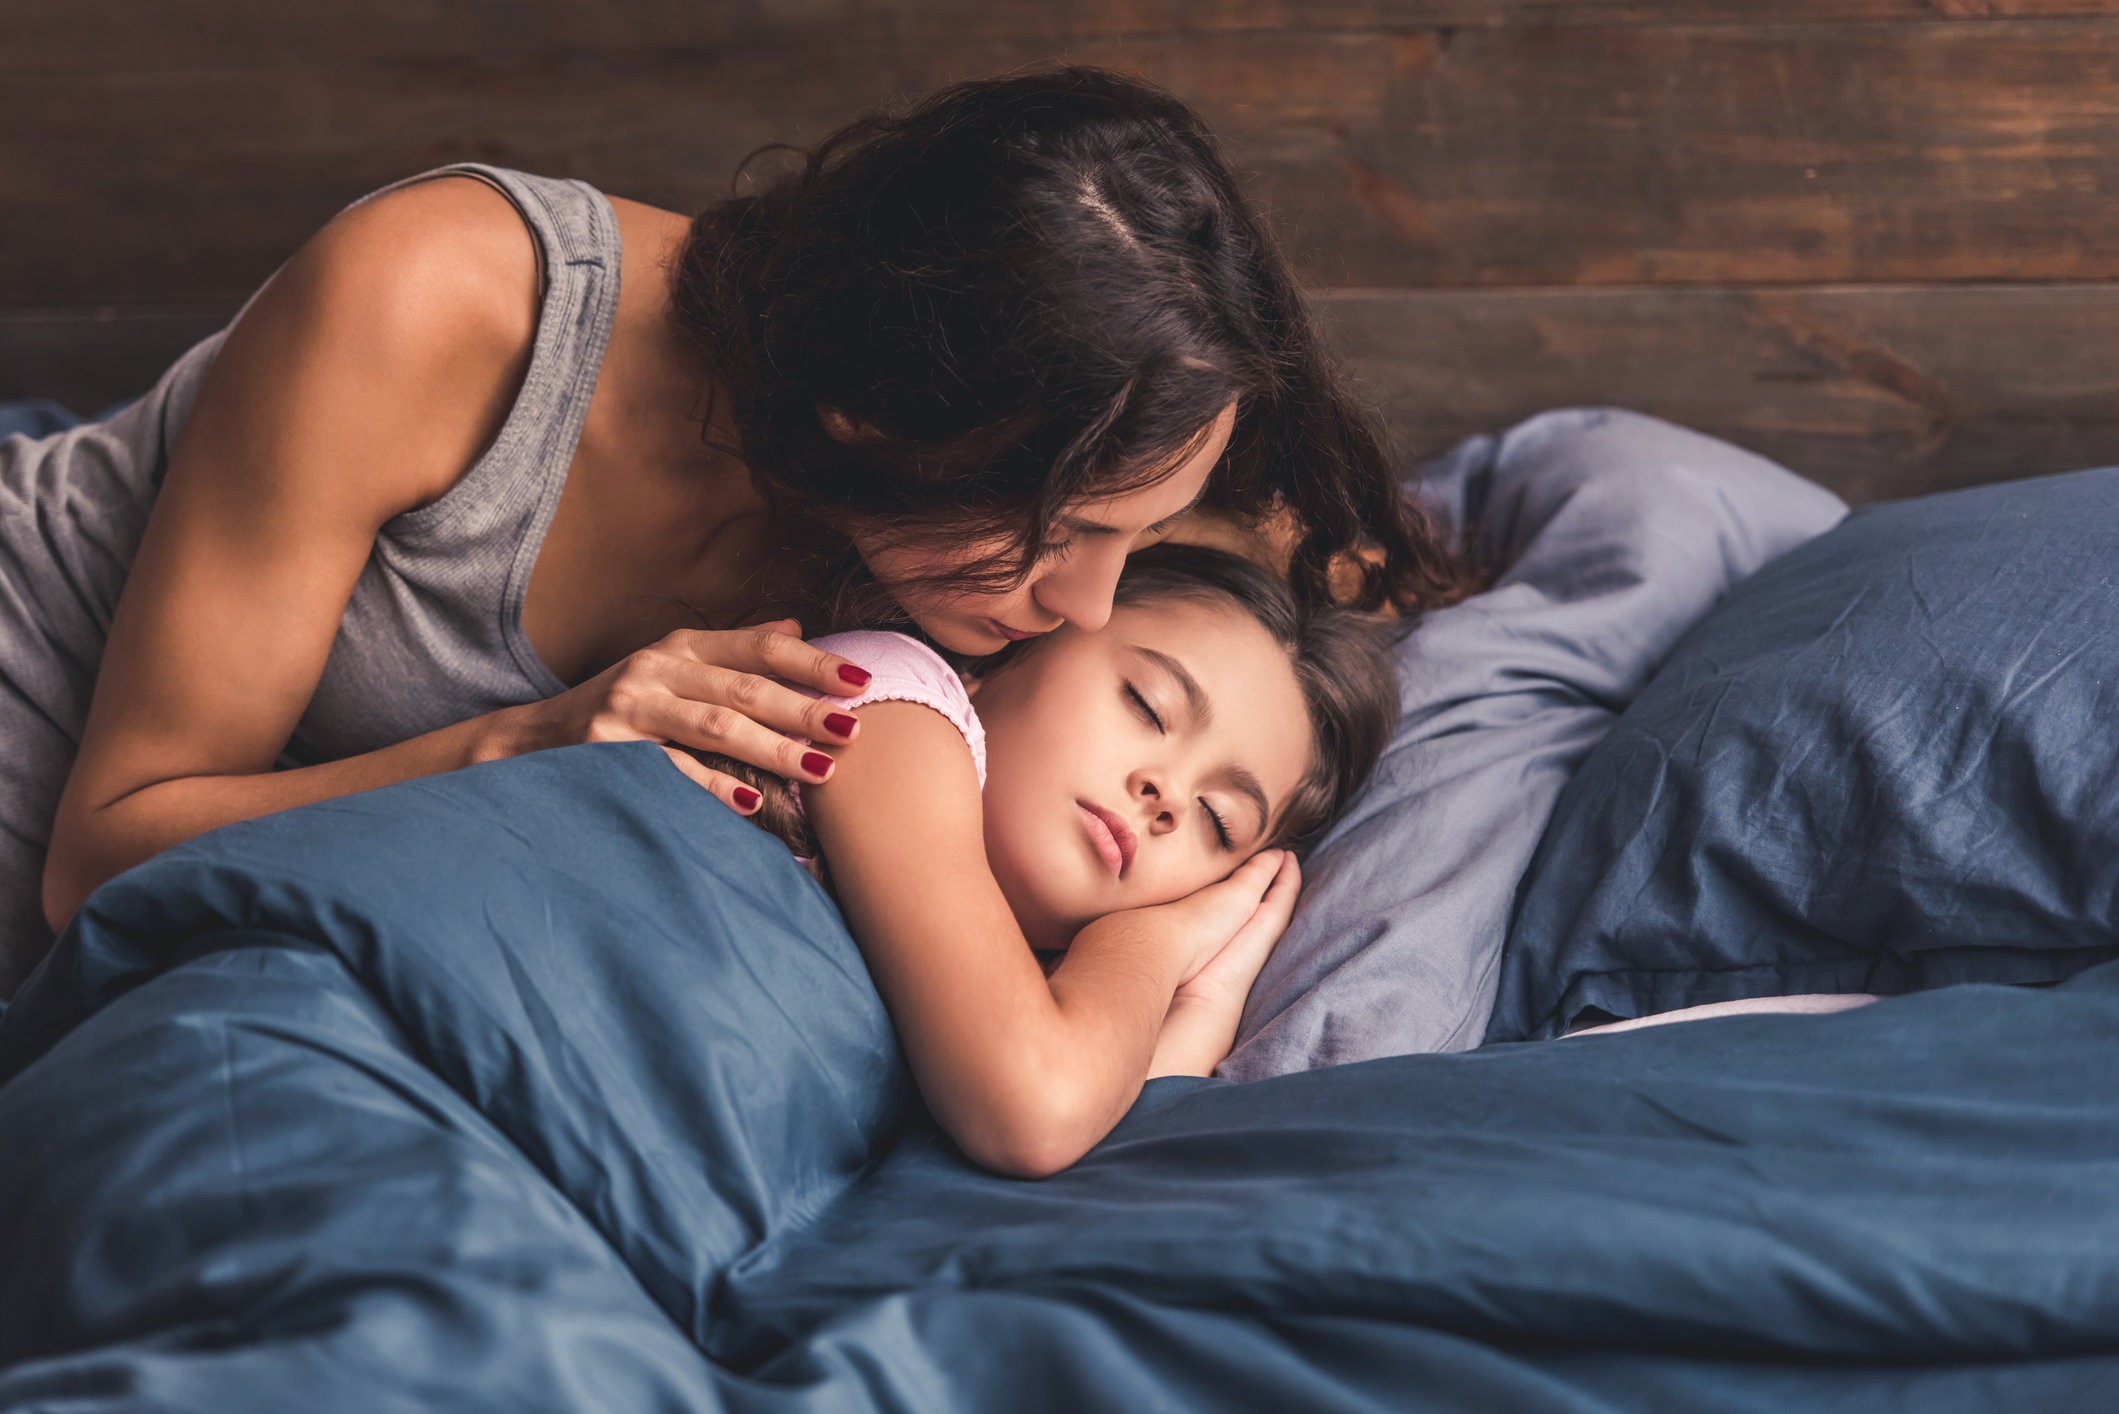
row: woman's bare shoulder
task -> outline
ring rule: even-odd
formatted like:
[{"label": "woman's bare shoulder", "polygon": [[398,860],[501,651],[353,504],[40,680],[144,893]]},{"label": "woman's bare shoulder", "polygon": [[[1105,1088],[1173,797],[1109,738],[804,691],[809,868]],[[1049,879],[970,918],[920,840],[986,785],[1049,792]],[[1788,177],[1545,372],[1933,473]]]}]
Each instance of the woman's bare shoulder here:
[{"label": "woman's bare shoulder", "polygon": [[[508,199],[479,180],[442,178],[416,184],[360,204],[332,220],[281,268],[236,324],[217,362],[187,441],[214,442],[216,432],[283,424],[292,440],[312,447],[346,439],[355,425],[394,454],[364,466],[361,481],[382,516],[436,499],[450,488],[504,424],[527,370],[543,296],[534,238]],[[312,468],[322,477],[342,474],[312,454],[273,473]]]},{"label": "woman's bare shoulder", "polygon": [[468,177],[439,177],[396,190],[352,207],[327,224],[285,270],[339,306],[338,315],[367,322],[378,333],[393,334],[408,353],[446,350],[450,355],[485,353],[505,358],[524,351],[533,338],[543,294],[536,239],[510,201],[486,182]]}]

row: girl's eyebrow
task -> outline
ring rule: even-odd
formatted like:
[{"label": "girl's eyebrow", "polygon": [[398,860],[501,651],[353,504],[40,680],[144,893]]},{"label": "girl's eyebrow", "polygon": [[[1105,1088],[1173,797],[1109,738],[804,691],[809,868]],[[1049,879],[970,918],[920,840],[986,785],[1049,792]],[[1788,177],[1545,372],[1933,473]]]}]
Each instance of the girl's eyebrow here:
[{"label": "girl's eyebrow", "polygon": [[1172,679],[1186,698],[1190,714],[1198,726],[1205,727],[1212,719],[1212,705],[1210,699],[1181,661],[1172,656],[1146,646],[1132,645],[1133,651]]},{"label": "girl's eyebrow", "polygon": [[[1142,645],[1131,645],[1132,651],[1161,671],[1173,681],[1186,699],[1189,713],[1197,727],[1205,727],[1211,720],[1212,708],[1210,699],[1181,661],[1170,655]],[[1254,773],[1239,765],[1227,771],[1230,789],[1248,800],[1256,811],[1259,831],[1263,833],[1270,820],[1270,803],[1260,782]]]},{"label": "girl's eyebrow", "polygon": [[1231,789],[1249,801],[1257,814],[1257,829],[1261,835],[1265,832],[1270,818],[1269,804],[1262,785],[1254,774],[1244,767],[1234,766],[1229,769],[1228,780]]}]

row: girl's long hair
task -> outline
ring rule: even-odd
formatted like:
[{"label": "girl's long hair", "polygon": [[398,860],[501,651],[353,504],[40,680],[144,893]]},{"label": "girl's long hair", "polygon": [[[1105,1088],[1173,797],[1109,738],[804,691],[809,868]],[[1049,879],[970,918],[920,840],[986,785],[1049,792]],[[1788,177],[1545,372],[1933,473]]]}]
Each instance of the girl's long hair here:
[{"label": "girl's long hair", "polygon": [[[1148,486],[1175,467],[1232,399],[1240,409],[1229,451],[1207,483],[1204,507],[1249,522],[1289,512],[1297,533],[1287,574],[1298,598],[1413,614],[1472,593],[1478,578],[1402,497],[1376,425],[1328,362],[1289,269],[1199,116],[1157,87],[1097,68],[1060,68],[945,87],[901,111],[876,111],[825,137],[780,179],[707,209],[694,222],[673,271],[674,318],[696,343],[754,481],[777,510],[826,526],[842,543],[826,622],[902,622],[902,610],[865,574],[848,534],[939,552],[958,565],[893,593],[992,592],[1022,582],[1065,508]],[[963,546],[985,547],[963,565]]]}]

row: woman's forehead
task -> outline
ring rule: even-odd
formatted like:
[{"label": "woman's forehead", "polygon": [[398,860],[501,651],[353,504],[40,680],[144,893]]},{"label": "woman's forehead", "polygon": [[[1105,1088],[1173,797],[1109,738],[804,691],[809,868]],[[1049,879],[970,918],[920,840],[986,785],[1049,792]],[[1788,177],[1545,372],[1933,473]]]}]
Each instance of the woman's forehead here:
[{"label": "woman's forehead", "polygon": [[1204,468],[1183,467],[1156,482],[1115,496],[1081,500],[1064,505],[1054,518],[1055,524],[1077,534],[1136,534],[1183,515],[1203,497],[1211,464]]},{"label": "woman's forehead", "polygon": [[1117,495],[1072,502],[1063,507],[1055,521],[1081,533],[1137,532],[1183,514],[1198,502],[1226,447],[1234,424],[1237,404],[1233,401],[1191,442],[1182,447],[1164,474],[1146,484]]}]

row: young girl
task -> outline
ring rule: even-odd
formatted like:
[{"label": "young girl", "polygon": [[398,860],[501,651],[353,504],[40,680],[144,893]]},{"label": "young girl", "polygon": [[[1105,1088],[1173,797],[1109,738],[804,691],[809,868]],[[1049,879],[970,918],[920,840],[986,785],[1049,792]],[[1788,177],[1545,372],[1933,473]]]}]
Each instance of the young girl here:
[{"label": "young girl", "polygon": [[[826,780],[791,797],[761,780],[776,808],[760,821],[801,842],[803,823],[780,814],[780,800],[805,811],[817,847],[933,1114],[974,1160],[1003,1172],[1038,1178],[1069,1165],[1112,1128],[1151,1075],[1208,1073],[1229,1050],[1249,988],[1288,921],[1300,882],[1293,856],[1281,848],[1336,814],[1376,763],[1397,719],[1397,680],[1372,621],[1360,614],[1301,606],[1279,579],[1233,554],[1166,545],[1133,555],[1118,583],[1110,622],[1095,631],[1069,624],[990,661],[967,687],[932,650],[898,634],[846,634],[821,645],[869,665],[874,680],[844,706],[866,705],[853,743],[835,748]],[[1047,977],[1032,949],[1064,952]]]}]

